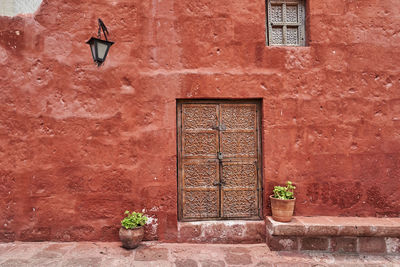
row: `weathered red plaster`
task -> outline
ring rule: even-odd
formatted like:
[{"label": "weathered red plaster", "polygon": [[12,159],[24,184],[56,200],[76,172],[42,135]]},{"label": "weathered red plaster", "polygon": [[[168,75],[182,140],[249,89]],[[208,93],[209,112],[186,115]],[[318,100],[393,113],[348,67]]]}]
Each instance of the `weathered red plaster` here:
[{"label": "weathered red plaster", "polygon": [[[176,98],[221,98],[228,99],[261,98],[263,102],[263,149],[264,215],[270,214],[268,198],[273,186],[289,179],[297,184],[296,215],[378,216],[400,216],[400,3],[396,0],[365,0],[361,1],[307,0],[308,47],[265,47],[265,5],[263,0],[133,1],[129,0],[111,1],[45,0],[34,16],[0,17],[0,240],[60,240],[116,240],[119,223],[124,210],[143,210],[153,218],[147,229],[147,239],[177,240]],[[98,68],[93,64],[86,40],[97,33],[96,19],[101,17],[111,32],[110,39],[115,42],[104,66]]]}]

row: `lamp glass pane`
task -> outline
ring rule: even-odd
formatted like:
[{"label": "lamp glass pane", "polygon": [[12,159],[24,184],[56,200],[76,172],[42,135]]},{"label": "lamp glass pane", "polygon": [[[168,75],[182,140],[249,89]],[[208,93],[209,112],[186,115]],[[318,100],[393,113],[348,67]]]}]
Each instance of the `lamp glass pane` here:
[{"label": "lamp glass pane", "polygon": [[97,42],[97,45],[98,59],[103,60],[104,60],[104,58],[108,48],[108,45],[105,44],[100,42]]},{"label": "lamp glass pane", "polygon": [[90,44],[91,49],[93,60],[97,61],[96,60],[96,56],[95,47],[95,43],[93,42],[91,43]]}]

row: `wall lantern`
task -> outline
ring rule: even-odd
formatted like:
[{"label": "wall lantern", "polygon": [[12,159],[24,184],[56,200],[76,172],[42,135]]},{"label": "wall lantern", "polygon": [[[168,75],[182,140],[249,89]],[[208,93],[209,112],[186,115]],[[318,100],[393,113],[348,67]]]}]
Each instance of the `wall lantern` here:
[{"label": "wall lantern", "polygon": [[[98,29],[98,38],[92,37],[86,43],[90,45],[92,56],[94,61],[98,66],[98,67],[102,65],[105,61],[109,50],[111,46],[115,43],[114,42],[108,41],[107,38],[107,34],[110,34],[109,33],[105,25],[101,19],[98,19],[99,28]],[[106,40],[101,40],[101,31],[102,29],[105,39]]]}]

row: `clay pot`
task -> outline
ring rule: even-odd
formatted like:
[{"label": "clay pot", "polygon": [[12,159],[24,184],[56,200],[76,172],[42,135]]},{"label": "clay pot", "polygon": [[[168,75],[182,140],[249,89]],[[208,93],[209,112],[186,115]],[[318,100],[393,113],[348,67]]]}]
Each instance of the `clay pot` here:
[{"label": "clay pot", "polygon": [[127,229],[123,227],[121,227],[119,232],[119,236],[123,247],[129,249],[133,249],[137,247],[142,240],[144,235],[144,231],[143,227],[139,227],[132,229]]},{"label": "clay pot", "polygon": [[272,216],[272,217],[275,221],[284,222],[290,222],[292,218],[294,209],[295,202],[296,198],[287,200],[281,200],[283,199],[274,198],[272,194],[270,197],[271,204]]}]

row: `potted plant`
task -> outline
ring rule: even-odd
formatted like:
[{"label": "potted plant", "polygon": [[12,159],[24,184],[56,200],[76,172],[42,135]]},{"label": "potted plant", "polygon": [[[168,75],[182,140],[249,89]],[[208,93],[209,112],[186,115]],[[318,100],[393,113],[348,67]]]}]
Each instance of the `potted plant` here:
[{"label": "potted plant", "polygon": [[128,249],[132,249],[137,247],[142,240],[144,235],[144,231],[143,227],[147,222],[148,218],[141,213],[137,212],[133,212],[125,211],[125,218],[121,222],[122,227],[120,228],[119,235],[123,247]]},{"label": "potted plant", "polygon": [[292,218],[294,209],[295,202],[296,198],[294,196],[294,189],[296,188],[291,181],[287,181],[286,187],[282,186],[275,186],[273,192],[274,194],[270,196],[272,214],[272,218],[276,221],[285,222],[290,222]]}]

